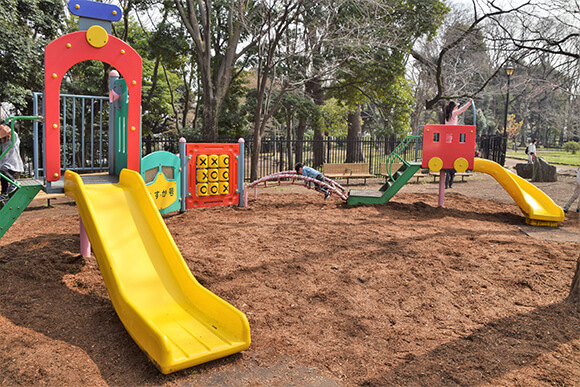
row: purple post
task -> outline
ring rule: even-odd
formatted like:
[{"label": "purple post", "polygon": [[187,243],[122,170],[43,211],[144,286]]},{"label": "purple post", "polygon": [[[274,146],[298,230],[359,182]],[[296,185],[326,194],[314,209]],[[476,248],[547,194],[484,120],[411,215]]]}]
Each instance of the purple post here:
[{"label": "purple post", "polygon": [[445,182],[446,172],[442,169],[440,172],[439,190],[439,194],[438,207],[444,207],[444,200],[445,186]]},{"label": "purple post", "polygon": [[81,253],[84,258],[87,258],[91,256],[91,247],[86,230],[83,223],[81,218],[80,223],[80,245]]}]

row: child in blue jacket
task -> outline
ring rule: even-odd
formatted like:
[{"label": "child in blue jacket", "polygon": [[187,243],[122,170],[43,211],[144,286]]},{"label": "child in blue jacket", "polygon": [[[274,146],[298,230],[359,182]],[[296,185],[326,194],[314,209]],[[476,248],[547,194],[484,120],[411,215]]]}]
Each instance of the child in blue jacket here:
[{"label": "child in blue jacket", "polygon": [[[297,163],[295,166],[296,174],[300,175],[324,182],[326,178],[322,173],[311,167],[305,166],[301,163]],[[314,183],[316,190],[325,193],[325,201],[330,195],[328,190],[320,185],[321,184]],[[308,182],[308,186],[312,186],[312,182]]]}]

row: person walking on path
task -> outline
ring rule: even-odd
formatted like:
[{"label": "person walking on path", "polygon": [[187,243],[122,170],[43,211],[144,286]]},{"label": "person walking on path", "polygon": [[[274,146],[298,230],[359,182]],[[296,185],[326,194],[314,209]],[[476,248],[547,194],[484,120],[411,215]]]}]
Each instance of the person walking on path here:
[{"label": "person walking on path", "polygon": [[[577,170],[577,184],[574,191],[572,195],[566,204],[563,209],[565,213],[567,213],[574,202],[574,201],[580,197],[580,166]],[[576,211],[576,212],[580,212],[580,201],[579,199]]]},{"label": "person walking on path", "polygon": [[528,163],[532,165],[535,159],[537,150],[536,147],[537,140],[535,139],[533,139],[530,143],[527,148],[528,158]]}]

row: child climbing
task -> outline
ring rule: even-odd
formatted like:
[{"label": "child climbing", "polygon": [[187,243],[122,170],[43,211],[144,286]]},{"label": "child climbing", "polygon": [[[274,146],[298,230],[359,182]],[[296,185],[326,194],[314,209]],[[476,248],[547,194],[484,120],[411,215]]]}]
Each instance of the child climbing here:
[{"label": "child climbing", "polygon": [[[323,182],[327,180],[327,179],[322,173],[311,167],[305,166],[301,163],[297,163],[295,166],[296,173],[300,175],[321,181]],[[323,187],[319,184],[314,183],[316,190],[324,193],[325,195],[324,199],[326,200],[330,195],[329,191]],[[305,185],[311,186],[313,182],[309,182]]]},{"label": "child climbing", "polygon": [[9,126],[4,125],[0,125],[0,142],[1,146],[0,161],[0,174],[1,188],[0,203],[4,202],[8,199],[9,195],[18,188],[11,182],[18,178],[20,173],[24,172],[23,162],[20,156],[20,140],[16,132],[12,132]]}]

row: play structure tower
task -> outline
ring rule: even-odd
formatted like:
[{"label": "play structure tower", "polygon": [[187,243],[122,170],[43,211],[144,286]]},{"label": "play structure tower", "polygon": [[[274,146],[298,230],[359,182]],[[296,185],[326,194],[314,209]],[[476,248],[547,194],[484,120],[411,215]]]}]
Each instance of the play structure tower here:
[{"label": "play structure tower", "polygon": [[444,202],[445,184],[445,170],[454,170],[458,172],[464,172],[468,169],[473,169],[474,165],[474,160],[476,140],[476,125],[425,125],[423,129],[423,145],[422,168],[429,168],[429,170],[436,172],[440,172],[439,187],[439,199],[438,203],[439,207],[443,207]]},{"label": "play structure tower", "polygon": [[[161,372],[169,373],[245,350],[250,344],[250,331],[247,318],[243,313],[199,284],[190,271],[158,211],[172,203],[153,200],[168,193],[169,199],[181,191],[176,172],[187,168],[186,156],[171,166],[153,159],[143,173],[151,177],[151,185],[148,189],[141,175],[141,106],[142,61],[137,52],[124,42],[110,35],[111,22],[121,19],[121,9],[112,5],[84,0],[71,0],[68,9],[80,18],[80,31],[63,36],[50,43],[45,50],[44,143],[46,190],[55,182],[54,190],[58,191],[60,182],[64,193],[75,200],[81,219],[81,242],[85,233],[91,245],[112,303],[121,321],[132,338]],[[68,169],[61,177],[61,147],[60,86],[67,71],[76,64],[88,60],[98,60],[110,64],[124,79],[110,79],[114,90],[110,94],[111,110],[121,108],[110,119],[116,121],[108,139],[115,142],[109,158],[119,155],[115,163],[110,159],[109,174],[83,177]],[[14,220],[41,188],[39,182],[32,191],[23,182],[1,211],[2,219],[7,215]],[[239,198],[227,179],[232,171],[226,168],[226,160],[222,160],[222,179],[218,179],[218,191],[207,205],[213,205],[219,201],[233,205]],[[228,154],[228,163],[237,159],[234,147],[230,146],[224,151],[206,147],[198,151],[212,155]],[[0,236],[11,225],[0,223]],[[114,71],[111,78],[118,78]],[[114,86],[120,86],[119,93]],[[244,148],[237,144],[237,150]]]},{"label": "play structure tower", "polygon": [[422,168],[428,168],[432,171],[438,172],[444,169],[454,169],[458,172],[464,172],[468,169],[473,169],[474,161],[476,138],[476,127],[473,125],[425,125],[423,129],[423,145]]},{"label": "play structure tower", "polygon": [[129,95],[127,125],[127,169],[140,171],[141,149],[141,99],[142,77],[142,60],[138,53],[125,42],[109,34],[111,30],[111,22],[120,20],[122,14],[121,9],[113,5],[84,0],[71,0],[68,8],[72,14],[79,16],[79,28],[87,29],[65,35],[48,44],[45,51],[45,90],[44,94],[45,140],[45,172],[47,182],[55,182],[61,178],[60,127],[60,89],[63,78],[68,70],[78,63],[89,60],[97,60],[110,64],[126,79]]}]

